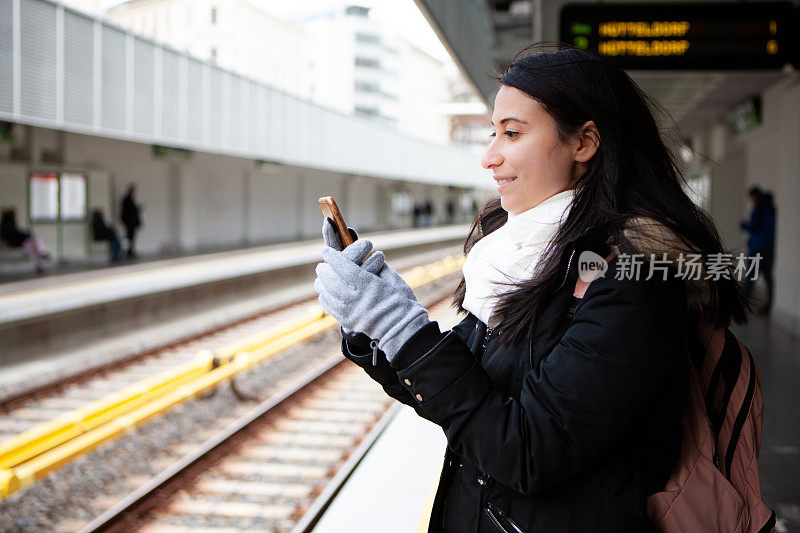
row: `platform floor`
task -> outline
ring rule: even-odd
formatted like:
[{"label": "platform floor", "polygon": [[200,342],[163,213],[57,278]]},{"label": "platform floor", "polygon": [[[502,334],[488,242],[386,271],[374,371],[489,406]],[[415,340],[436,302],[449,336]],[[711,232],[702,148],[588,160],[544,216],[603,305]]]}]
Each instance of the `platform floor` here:
[{"label": "platform floor", "polygon": [[440,427],[421,418],[409,407],[403,406],[374,446],[363,460],[313,531],[315,533],[372,533],[378,531],[382,533],[413,533],[417,531],[427,531],[426,511],[440,474],[446,445],[446,439]]},{"label": "platform floor", "polygon": [[746,327],[733,327],[733,331],[752,353],[761,373],[765,410],[763,426],[762,445],[759,461],[763,494],[778,516],[777,533],[788,532],[800,532],[800,337],[788,333],[763,316],[756,316]]},{"label": "platform floor", "polygon": [[[303,243],[319,243],[321,239],[315,237],[298,241],[288,241],[257,245],[247,247],[237,246],[224,246],[191,252],[167,252],[155,254],[139,255],[135,258],[123,258],[120,262],[111,264],[105,257],[92,257],[84,259],[66,260],[59,262],[45,261],[45,270],[41,273],[35,273],[32,263],[25,262],[13,263],[0,263],[0,293],[13,289],[18,282],[23,286],[41,286],[43,280],[58,279],[62,276],[70,276],[74,279],[87,279],[104,275],[104,271],[114,271],[132,272],[151,268],[155,265],[162,264],[187,263],[205,261],[210,258],[246,254],[293,246]],[[392,234],[406,234],[421,230],[425,233],[450,228],[462,228],[464,238],[470,226],[462,224],[428,227],[408,228],[365,233],[361,236],[368,238]],[[55,281],[44,281],[45,285]]]}]

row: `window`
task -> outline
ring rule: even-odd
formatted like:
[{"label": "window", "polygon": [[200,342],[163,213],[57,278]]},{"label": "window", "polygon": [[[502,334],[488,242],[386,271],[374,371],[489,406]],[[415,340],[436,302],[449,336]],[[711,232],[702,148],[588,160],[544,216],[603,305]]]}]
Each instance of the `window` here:
[{"label": "window", "polygon": [[380,91],[379,85],[377,83],[361,81],[355,81],[355,90],[359,92],[372,93],[379,93]]},{"label": "window", "polygon": [[81,173],[65,172],[59,174],[52,172],[34,172],[30,174],[29,193],[29,207],[30,217],[33,222],[81,221],[85,220],[86,206],[86,175]]},{"label": "window", "polygon": [[210,51],[211,62],[214,64],[216,64],[217,58],[217,49],[216,47],[212,47]]},{"label": "window", "polygon": [[376,108],[359,106],[355,106],[355,111],[357,114],[371,116],[378,116],[380,111]]},{"label": "window", "polygon": [[212,6],[211,11],[211,25],[216,25],[217,23],[217,8]]},{"label": "window", "polygon": [[347,6],[346,11],[346,15],[351,16],[368,17],[369,12],[369,8],[355,5],[350,5],[352,6]]},{"label": "window", "polygon": [[355,59],[355,65],[358,67],[373,68],[377,69],[380,68],[380,63],[377,59],[357,57]]},{"label": "window", "polygon": [[84,220],[86,211],[86,179],[84,174],[63,172],[60,177],[60,206],[61,220],[68,221],[80,221]]},{"label": "window", "polygon": [[369,44],[380,44],[381,41],[380,36],[371,34],[356,33],[355,36],[356,42],[364,43]]},{"label": "window", "polygon": [[391,209],[395,214],[402,215],[410,215],[413,211],[413,199],[412,195],[406,192],[393,192],[391,195]]},{"label": "window", "polygon": [[58,216],[58,175],[54,173],[35,172],[31,174],[29,188],[30,186],[30,217],[33,222],[53,222],[57,220]]}]

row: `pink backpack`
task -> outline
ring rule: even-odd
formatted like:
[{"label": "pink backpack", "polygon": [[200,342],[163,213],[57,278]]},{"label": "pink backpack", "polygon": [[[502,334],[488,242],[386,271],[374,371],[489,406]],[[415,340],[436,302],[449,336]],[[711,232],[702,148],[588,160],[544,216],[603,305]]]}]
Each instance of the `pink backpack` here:
[{"label": "pink backpack", "polygon": [[[652,494],[647,501],[647,513],[659,530],[668,533],[700,532],[765,533],[774,531],[776,516],[761,494],[758,456],[760,451],[763,404],[760,376],[749,350],[726,328],[716,328],[708,324],[701,324],[696,333],[701,347],[689,359],[690,388],[683,420],[683,438],[681,454],[663,491]],[[581,299],[590,283],[579,278],[573,295]]]}]

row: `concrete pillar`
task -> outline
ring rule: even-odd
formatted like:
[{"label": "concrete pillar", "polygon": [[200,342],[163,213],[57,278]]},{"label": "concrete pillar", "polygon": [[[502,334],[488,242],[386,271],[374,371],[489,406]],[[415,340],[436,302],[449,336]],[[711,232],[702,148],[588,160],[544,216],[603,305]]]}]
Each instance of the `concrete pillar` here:
[{"label": "concrete pillar", "polygon": [[177,252],[181,249],[182,215],[182,182],[184,170],[184,165],[175,161],[170,161],[168,168],[168,206],[169,211],[168,216],[168,243],[165,251],[170,252]]}]

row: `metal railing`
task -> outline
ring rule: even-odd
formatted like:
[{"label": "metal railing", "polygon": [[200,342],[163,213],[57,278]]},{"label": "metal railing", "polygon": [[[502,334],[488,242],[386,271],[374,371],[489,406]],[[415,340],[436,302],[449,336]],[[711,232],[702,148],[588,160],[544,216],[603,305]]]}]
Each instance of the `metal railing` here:
[{"label": "metal railing", "polygon": [[158,43],[50,0],[0,0],[0,120],[118,139],[362,175],[446,185],[483,186],[483,172],[475,156],[459,148],[436,145],[398,133],[372,121],[342,114]]}]

